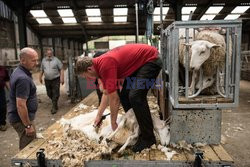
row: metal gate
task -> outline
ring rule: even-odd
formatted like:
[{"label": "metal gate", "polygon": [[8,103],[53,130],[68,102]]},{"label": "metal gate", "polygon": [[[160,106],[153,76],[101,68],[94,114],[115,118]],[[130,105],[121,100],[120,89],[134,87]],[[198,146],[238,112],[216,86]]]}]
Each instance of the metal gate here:
[{"label": "metal gate", "polygon": [[[165,30],[163,30],[161,42],[162,42],[161,54],[163,61],[163,73],[169,77],[169,81],[165,81],[164,85],[168,90],[170,100],[174,108],[185,109],[195,108],[204,109],[215,109],[237,107],[239,100],[239,92],[240,70],[241,29],[242,29],[241,21],[237,20],[213,20],[211,21],[177,21],[168,26]],[[202,95],[202,81],[199,89],[194,94],[190,95],[189,91],[192,71],[189,64],[191,54],[188,46],[187,45],[184,54],[185,63],[183,64],[184,82],[182,85],[180,81],[181,64],[179,60],[179,44],[182,40],[185,44],[189,45],[191,41],[195,41],[196,34],[200,28],[207,29],[211,29],[211,28],[223,30],[224,34],[226,52],[225,57],[225,67],[220,74],[217,69],[213,84],[216,86],[216,94],[210,95]],[[201,66],[199,74],[199,80],[203,81],[202,66]],[[180,36],[180,32],[184,32],[184,36]]]}]

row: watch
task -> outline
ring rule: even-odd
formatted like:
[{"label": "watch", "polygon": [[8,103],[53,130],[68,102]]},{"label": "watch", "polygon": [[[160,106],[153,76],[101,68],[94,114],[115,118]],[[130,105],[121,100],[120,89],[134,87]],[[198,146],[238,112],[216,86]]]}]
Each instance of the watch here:
[{"label": "watch", "polygon": [[33,124],[30,124],[24,127],[27,129],[30,129],[32,125]]}]

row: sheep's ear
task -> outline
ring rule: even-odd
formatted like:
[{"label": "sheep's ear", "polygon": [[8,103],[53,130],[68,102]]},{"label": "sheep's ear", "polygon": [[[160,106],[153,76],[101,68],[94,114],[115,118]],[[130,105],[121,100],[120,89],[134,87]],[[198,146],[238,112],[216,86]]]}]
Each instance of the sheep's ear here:
[{"label": "sheep's ear", "polygon": [[212,48],[222,47],[220,46],[222,45],[219,45],[212,43],[209,42],[207,46],[211,49]]}]

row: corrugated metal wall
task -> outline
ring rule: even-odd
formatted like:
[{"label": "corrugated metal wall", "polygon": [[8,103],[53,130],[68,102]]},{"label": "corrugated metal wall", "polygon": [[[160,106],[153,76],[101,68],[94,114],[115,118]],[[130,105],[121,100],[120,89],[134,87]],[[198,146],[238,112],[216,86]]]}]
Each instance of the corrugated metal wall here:
[{"label": "corrugated metal wall", "polygon": [[5,5],[3,1],[0,0],[0,17],[6,18],[6,19],[14,21],[13,20],[13,12],[9,9],[7,5]]}]

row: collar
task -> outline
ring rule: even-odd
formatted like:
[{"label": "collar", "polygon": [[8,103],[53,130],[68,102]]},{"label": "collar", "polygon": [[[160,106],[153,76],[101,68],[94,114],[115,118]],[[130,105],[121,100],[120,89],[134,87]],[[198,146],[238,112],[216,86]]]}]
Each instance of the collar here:
[{"label": "collar", "polygon": [[24,74],[26,74],[32,78],[32,75],[30,71],[23,66],[21,65],[17,66],[24,72],[26,73]]}]

